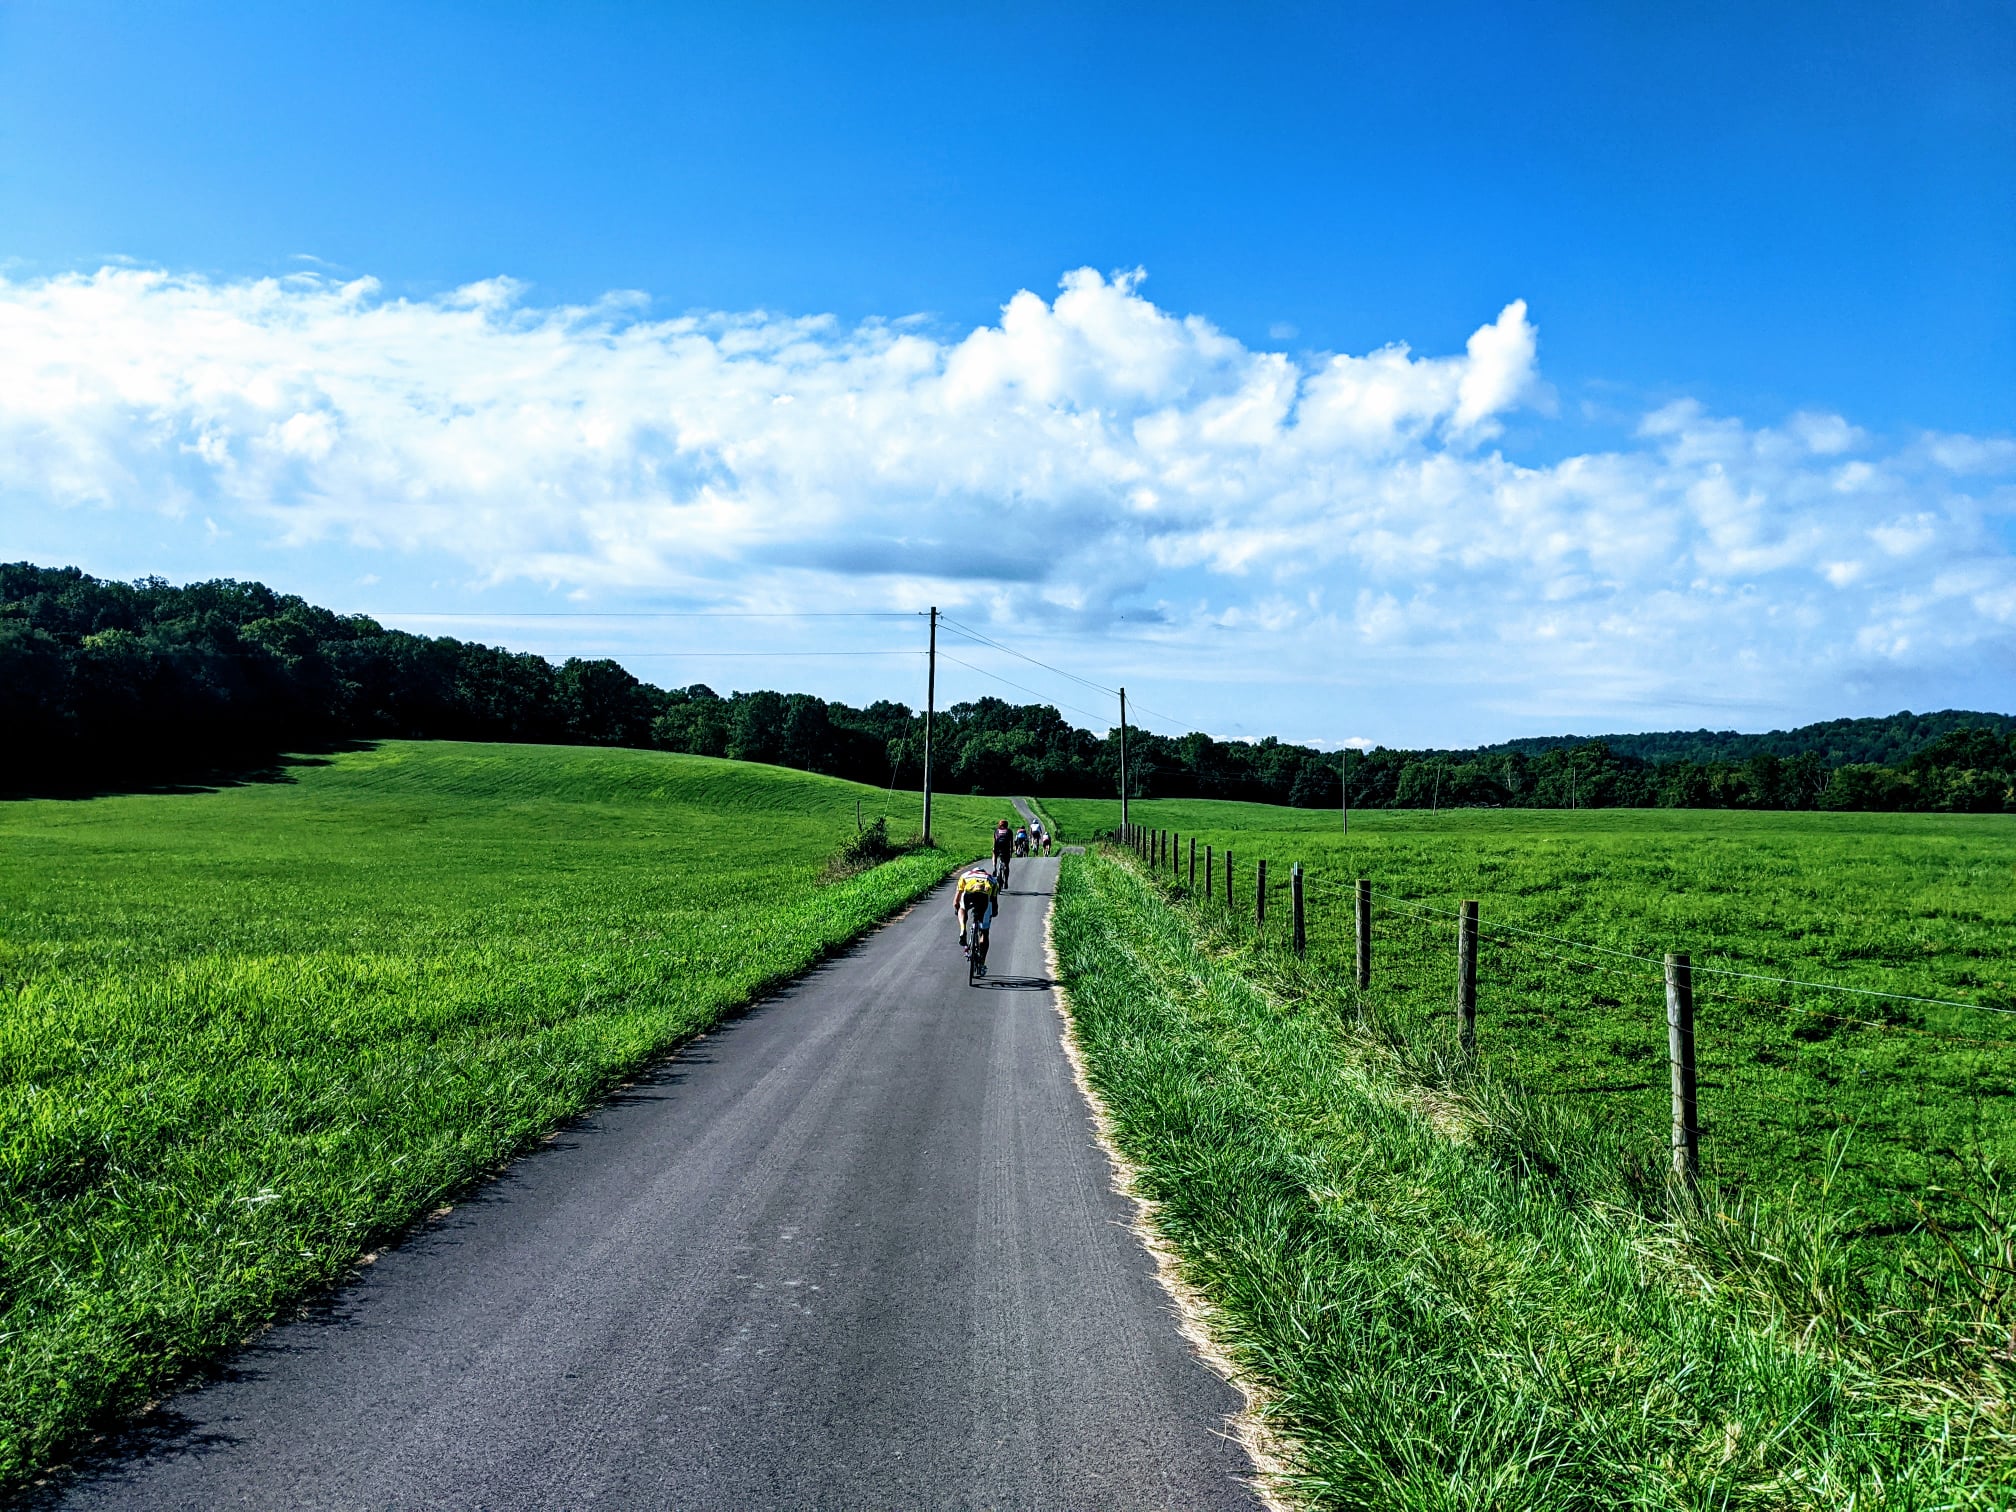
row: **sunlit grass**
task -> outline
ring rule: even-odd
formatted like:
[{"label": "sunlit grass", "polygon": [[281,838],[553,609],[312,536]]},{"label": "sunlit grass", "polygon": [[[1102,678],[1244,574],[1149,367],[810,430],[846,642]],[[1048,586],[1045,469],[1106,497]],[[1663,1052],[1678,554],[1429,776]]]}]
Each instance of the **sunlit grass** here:
[{"label": "sunlit grass", "polygon": [[[1444,1509],[2004,1507],[2016,1491],[2016,1450],[2008,1408],[2007,1297],[1985,1304],[1961,1267],[1934,1276],[1862,1266],[1825,1208],[1732,1206],[1712,1180],[1695,1203],[1597,1123],[1458,1067],[1444,1076],[1352,1009],[1326,973],[1298,964],[1213,908],[1168,896],[1130,862],[1096,855],[1064,863],[1053,931],[1087,1068],[1187,1278],[1215,1307],[1220,1338],[1267,1392],[1267,1421],[1290,1444],[1293,1489],[1313,1507]],[[1990,1232],[1963,1238],[1971,1260],[2008,1263]]]},{"label": "sunlit grass", "polygon": [[[1373,987],[1360,1004],[1424,1058],[1455,1056],[1456,905],[1477,898],[1484,928],[1479,971],[1479,1053],[1491,1075],[1592,1120],[1652,1159],[1665,1147],[1670,1123],[1662,954],[1686,949],[1696,965],[1704,1161],[1724,1181],[1798,1200],[1826,1200],[1867,1235],[1911,1230],[1924,1204],[1964,1222],[1953,1188],[1977,1182],[1980,1165],[2016,1166],[2016,1016],[1991,1010],[2016,1008],[2016,821],[2007,816],[1734,813],[1713,811],[1358,813],[1347,840],[1335,814],[1229,802],[1157,801],[1132,804],[1135,822],[1180,833],[1237,856],[1241,914],[1249,914],[1255,860],[1270,861],[1270,939],[1284,935],[1288,863],[1307,867],[1311,966],[1339,982],[1353,971],[1352,879],[1368,876],[1378,889]],[[1838,994],[1712,974],[1713,967],[1983,1005],[1972,1010]],[[1117,803],[1061,800],[1049,806],[1066,833],[1078,838],[1117,822]]]},{"label": "sunlit grass", "polygon": [[[0,1487],[271,1318],[290,1297],[341,1277],[360,1254],[593,1101],[642,1062],[848,939],[931,883],[956,859],[980,853],[999,801],[945,798],[935,812],[944,846],[829,882],[827,863],[854,831],[857,798],[874,818],[881,792],[776,768],[624,750],[396,742],[293,769],[297,781],[207,793],[0,804]],[[914,794],[890,814],[893,834],[916,830]]]}]

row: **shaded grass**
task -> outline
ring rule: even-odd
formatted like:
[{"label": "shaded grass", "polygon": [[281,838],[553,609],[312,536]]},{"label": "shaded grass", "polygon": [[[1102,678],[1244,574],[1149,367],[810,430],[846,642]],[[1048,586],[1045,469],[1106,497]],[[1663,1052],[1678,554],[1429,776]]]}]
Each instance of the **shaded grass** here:
[{"label": "shaded grass", "polygon": [[[2016,1008],[2016,825],[2006,816],[1858,815],[1661,811],[1358,813],[1347,843],[1336,815],[1250,804],[1160,800],[1132,805],[1138,823],[1173,829],[1239,855],[1243,910],[1250,907],[1254,860],[1269,858],[1272,922],[1285,930],[1287,863],[1307,866],[1311,965],[1342,982],[1352,973],[1351,878],[1369,876],[1378,888],[1373,989],[1353,1009],[1377,1016],[1422,1057],[1454,1057],[1455,915],[1460,898],[1480,899],[1479,1053],[1494,1076],[1601,1124],[1652,1160],[1665,1145],[1669,1123],[1662,953],[1688,949],[1697,965]],[[1829,1204],[1869,1238],[1907,1234],[1927,1207],[1948,1222],[1969,1223],[1960,1188],[1980,1188],[1979,1169],[2016,1166],[2016,1016],[1778,987],[1698,970],[1696,980],[1704,1160],[1724,1182],[1773,1200]],[[1076,836],[1117,822],[1117,803],[1063,800],[1051,806]],[[1652,958],[1649,963],[1566,946],[1565,939]]]},{"label": "shaded grass", "polygon": [[[1712,1183],[1696,1208],[1594,1123],[1524,1100],[1481,1078],[1430,1078],[1378,1024],[1351,1022],[1314,973],[1254,954],[1249,935],[1162,893],[1127,863],[1097,854],[1063,865],[1052,929],[1085,1063],[1189,1282],[1212,1302],[1227,1350],[1266,1387],[1268,1424],[1295,1446],[1291,1489],[1312,1507],[1417,1508],[2004,1507],[2016,1491],[2016,1454],[1997,1339],[1969,1342],[1970,1298],[1897,1272],[1858,1277],[1822,1222],[1722,1210]],[[1801,1269],[1845,1291],[1836,1321],[1786,1302]],[[1772,1244],[1787,1275],[1759,1274]]]},{"label": "shaded grass", "polygon": [[849,940],[983,847],[998,801],[940,799],[944,851],[914,852],[828,882],[834,850],[854,837],[855,785],[762,766],[633,751],[394,742],[301,770],[298,782],[212,792],[0,805],[0,1489],[255,1330],[302,1292],[339,1280],[360,1255],[592,1103],[645,1062]]}]

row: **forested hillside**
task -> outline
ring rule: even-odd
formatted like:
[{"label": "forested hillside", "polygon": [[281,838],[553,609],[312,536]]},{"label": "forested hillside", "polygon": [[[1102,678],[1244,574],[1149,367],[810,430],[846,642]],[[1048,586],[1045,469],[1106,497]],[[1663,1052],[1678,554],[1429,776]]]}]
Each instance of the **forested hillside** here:
[{"label": "forested hillside", "polygon": [[[659,688],[639,681],[615,661],[571,659],[557,666],[534,654],[389,629],[364,616],[342,616],[255,583],[106,582],[76,571],[18,563],[0,566],[0,788],[17,794],[145,785],[257,768],[285,752],[383,736],[648,747],[774,763],[887,786],[917,787],[922,781],[922,713],[886,699],[860,708],[806,694]],[[1343,757],[1277,741],[1227,742],[1206,735],[1130,733],[1130,789],[1141,796],[1234,798],[1323,808],[1339,805],[1346,774],[1354,806],[1699,807],[2016,811],[2016,717],[1948,711],[1840,721],[1762,735],[1704,732],[1520,740],[1472,751],[1372,750]],[[1090,796],[1116,790],[1118,738],[1072,727],[1054,707],[981,699],[942,710],[934,730],[936,781],[947,791]]]},{"label": "forested hillside", "polygon": [[1729,731],[1694,730],[1589,736],[1552,736],[1508,741],[1479,749],[1479,757],[1500,757],[1517,752],[1531,756],[1599,741],[1617,754],[1653,763],[1678,761],[1739,763],[1765,754],[1785,758],[1811,754],[1821,756],[1828,767],[1857,763],[1894,764],[1904,762],[1942,737],[1962,730],[1984,728],[2001,735],[2016,731],[2016,716],[1969,711],[1949,710],[1918,715],[1907,711],[1885,717],[1831,720],[1790,729],[1751,734]]}]

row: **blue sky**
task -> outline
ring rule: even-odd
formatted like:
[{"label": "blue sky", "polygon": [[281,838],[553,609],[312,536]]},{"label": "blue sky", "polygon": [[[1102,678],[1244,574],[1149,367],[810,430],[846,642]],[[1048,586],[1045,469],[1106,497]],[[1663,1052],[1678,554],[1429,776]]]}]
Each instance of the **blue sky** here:
[{"label": "blue sky", "polygon": [[[2016,645],[2016,12],[2005,5],[994,8],[54,5],[0,5],[0,267],[13,366],[0,407],[0,549],[110,574],[253,575],[344,607],[486,615],[516,610],[956,605],[968,622],[1221,733],[1456,742],[1567,728],[1766,724],[1945,703],[2007,706]],[[887,658],[786,659],[802,630],[705,623],[632,621],[465,621],[456,630],[544,650],[618,650],[651,679],[910,697]],[[1074,686],[976,651],[974,661],[1063,700]]]}]

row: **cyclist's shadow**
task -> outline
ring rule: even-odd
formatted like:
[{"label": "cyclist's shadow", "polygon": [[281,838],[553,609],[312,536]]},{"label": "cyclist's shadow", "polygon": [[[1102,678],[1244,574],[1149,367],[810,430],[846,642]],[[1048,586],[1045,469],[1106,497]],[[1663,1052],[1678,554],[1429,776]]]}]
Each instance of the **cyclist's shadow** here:
[{"label": "cyclist's shadow", "polygon": [[1046,991],[1054,985],[1054,981],[1046,976],[990,976],[974,980],[970,985],[975,989],[995,991]]}]

